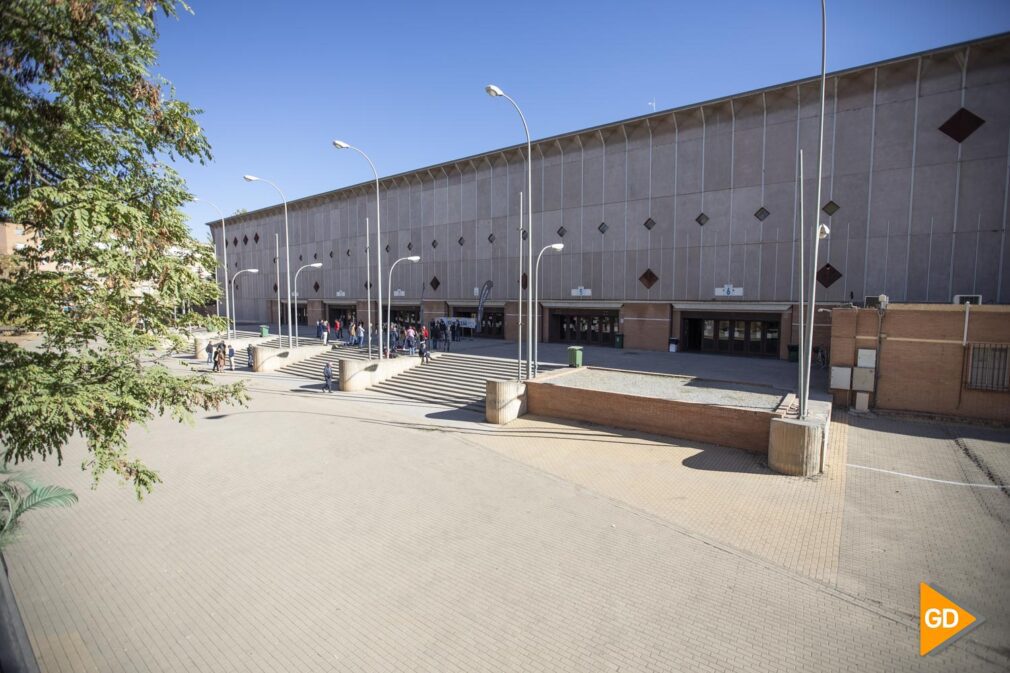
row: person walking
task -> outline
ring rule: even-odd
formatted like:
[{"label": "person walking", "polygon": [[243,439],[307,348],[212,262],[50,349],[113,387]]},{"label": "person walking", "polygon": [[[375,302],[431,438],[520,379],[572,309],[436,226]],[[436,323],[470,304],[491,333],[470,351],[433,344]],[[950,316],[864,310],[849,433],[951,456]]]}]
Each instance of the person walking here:
[{"label": "person walking", "polygon": [[214,361],[213,372],[220,372],[224,369],[226,354],[222,343],[217,348],[214,357]]},{"label": "person walking", "polygon": [[207,355],[207,359],[206,364],[211,366],[213,363],[213,356],[214,348],[211,342],[208,342],[207,347],[206,345],[205,351]]},{"label": "person walking", "polygon": [[419,354],[422,360],[422,364],[429,363],[431,362],[431,355],[430,350],[428,346],[428,342],[426,339],[422,339],[420,343],[419,350]]},{"label": "person walking", "polygon": [[325,392],[330,393],[332,392],[332,387],[333,371],[330,362],[326,362],[323,368],[324,386]]},{"label": "person walking", "polygon": [[227,354],[229,366],[231,371],[235,370],[234,362],[235,354],[235,350],[233,345],[229,345],[227,350]]},{"label": "person walking", "polygon": [[416,355],[416,338],[417,334],[412,325],[408,327],[405,334],[405,344],[409,354],[412,355]]},{"label": "person walking", "polygon": [[365,344],[365,329],[362,323],[359,322],[357,328],[357,345],[362,348]]},{"label": "person walking", "polygon": [[249,369],[252,370],[254,365],[253,348],[252,344],[248,344],[246,349],[247,355],[247,364]]}]

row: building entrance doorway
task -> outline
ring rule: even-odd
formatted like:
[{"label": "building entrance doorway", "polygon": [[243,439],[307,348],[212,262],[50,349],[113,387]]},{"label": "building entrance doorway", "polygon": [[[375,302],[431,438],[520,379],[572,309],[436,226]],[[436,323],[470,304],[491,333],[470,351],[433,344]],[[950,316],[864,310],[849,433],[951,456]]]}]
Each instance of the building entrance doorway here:
[{"label": "building entrance doorway", "polygon": [[607,346],[614,346],[614,334],[618,331],[619,321],[619,311],[603,311],[559,309],[551,312],[550,321],[550,340],[556,342],[560,342]]},{"label": "building entrance doorway", "polygon": [[780,319],[770,317],[740,316],[724,315],[720,316],[688,317],[684,318],[682,329],[683,338],[682,347],[686,350],[703,352],[759,356],[779,356]]},{"label": "building entrance doorway", "polygon": [[[504,308],[490,308],[485,306],[482,316],[482,320],[473,336],[488,338],[504,338]],[[452,307],[451,312],[453,317],[477,319],[477,309],[469,307]]]}]

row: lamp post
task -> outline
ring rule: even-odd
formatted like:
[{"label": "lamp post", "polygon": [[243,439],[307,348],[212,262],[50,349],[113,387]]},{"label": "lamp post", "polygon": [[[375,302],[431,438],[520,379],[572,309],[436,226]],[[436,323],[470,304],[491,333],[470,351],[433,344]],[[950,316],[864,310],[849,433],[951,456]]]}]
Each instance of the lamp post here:
[{"label": "lamp post", "polygon": [[[809,396],[810,375],[812,351],[813,328],[815,316],[815,303],[814,298],[818,248],[820,239],[827,237],[829,230],[827,226],[820,223],[823,174],[823,149],[826,83],[826,0],[821,0],[821,64],[818,155],[816,198],[814,206],[814,216],[815,234],[812,241],[813,255],[810,261],[811,289],[810,306],[805,327],[807,331],[805,339],[803,333],[800,338],[806,342],[806,353],[800,347],[801,374],[803,378],[800,405],[800,417],[805,418],[808,413],[807,404]],[[801,268],[801,287],[803,281]],[[801,250],[804,243],[801,238]]]},{"label": "lamp post", "polygon": [[194,201],[205,203],[211,206],[218,212],[221,223],[223,249],[224,283],[226,318],[226,338],[231,339],[231,322],[230,299],[228,275],[227,244],[225,223],[225,219],[223,213],[217,205],[210,201],[196,197]]},{"label": "lamp post", "polygon": [[539,301],[539,269],[542,256],[548,250],[553,250],[559,252],[564,249],[564,243],[554,243],[543,248],[538,255],[535,268],[533,289],[534,293],[534,298],[533,300],[535,313],[534,316],[534,330],[533,377],[537,376],[539,371],[538,348],[539,340],[539,316],[540,312]]},{"label": "lamp post", "polygon": [[[258,274],[259,270],[256,268],[251,268],[247,269],[243,269],[238,271],[233,275],[231,279],[232,287],[232,295],[234,297],[235,281],[238,276],[243,273]],[[235,314],[231,317],[235,319],[235,323],[237,324],[237,302],[233,302],[232,307]]]},{"label": "lamp post", "polygon": [[[375,179],[376,199],[376,219],[377,245],[376,254],[378,279],[377,296],[377,309],[379,321],[378,327],[379,359],[383,358],[381,346],[383,339],[383,331],[381,321],[381,296],[382,292],[381,281],[381,225],[379,177],[374,164],[367,154],[358,148],[340,140],[333,140],[332,144],[337,149],[352,149],[362,155],[370,165]],[[366,265],[370,277],[370,261],[367,257],[370,253],[368,226],[366,220]],[[371,359],[371,324],[369,324],[368,329],[369,356]],[[371,308],[370,280],[367,281],[368,289],[369,317]]]},{"label": "lamp post", "polygon": [[[297,284],[298,276],[302,270],[309,268],[313,268],[317,269],[322,267],[322,263],[320,262],[313,263],[301,266],[296,272],[294,279],[294,298],[296,303],[298,295],[297,289]],[[294,343],[296,348],[298,345],[298,335],[296,331],[295,335],[295,339]]]},{"label": "lamp post", "polygon": [[[254,182],[259,181],[270,185],[278,192],[282,199],[283,205],[284,218],[286,271],[286,291],[288,310],[288,319],[289,331],[288,348],[292,347],[292,334],[293,324],[292,317],[291,294],[290,253],[290,243],[289,234],[287,201],[284,194],[277,185],[268,180],[251,175],[245,175],[244,178],[247,182]],[[279,337],[279,346],[281,341]]]},{"label": "lamp post", "polygon": [[[398,263],[405,260],[414,263],[420,262],[420,256],[415,256],[406,257],[400,258],[393,262],[389,270],[388,289],[387,312],[387,339],[389,333],[388,328],[391,324],[391,308],[392,286],[392,274],[393,270]],[[381,357],[382,343],[380,340],[380,355]],[[389,345],[387,342],[386,346],[388,350]],[[381,314],[380,316],[380,324],[381,322]]]},{"label": "lamp post", "polygon": [[[528,260],[527,269],[532,270],[533,265],[532,196],[532,160],[530,132],[524,115],[515,101],[500,88],[492,83],[485,87],[486,94],[493,97],[503,97],[511,103],[518,113],[522,122],[527,138],[527,190],[526,195],[527,205],[528,249]],[[532,369],[533,327],[531,316],[533,309],[533,301],[531,288],[527,287],[527,379]],[[520,303],[522,288],[520,279]]]},{"label": "lamp post", "polygon": [[807,328],[806,345],[807,353],[806,372],[803,390],[801,391],[803,408],[808,411],[810,380],[811,359],[814,321],[816,312],[816,276],[814,269],[819,249],[819,242],[829,236],[830,230],[826,224],[819,224],[813,242],[813,252],[810,291],[810,310]]}]

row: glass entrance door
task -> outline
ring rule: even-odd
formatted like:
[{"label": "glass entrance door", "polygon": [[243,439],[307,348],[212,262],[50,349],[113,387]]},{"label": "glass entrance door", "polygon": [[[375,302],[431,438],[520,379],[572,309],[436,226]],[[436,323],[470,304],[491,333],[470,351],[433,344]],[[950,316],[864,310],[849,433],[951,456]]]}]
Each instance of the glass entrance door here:
[{"label": "glass entrance door", "polygon": [[684,333],[687,337],[686,345],[689,349],[704,352],[749,355],[765,355],[778,356],[779,348],[779,320],[755,319],[740,317],[688,318],[683,322]]}]

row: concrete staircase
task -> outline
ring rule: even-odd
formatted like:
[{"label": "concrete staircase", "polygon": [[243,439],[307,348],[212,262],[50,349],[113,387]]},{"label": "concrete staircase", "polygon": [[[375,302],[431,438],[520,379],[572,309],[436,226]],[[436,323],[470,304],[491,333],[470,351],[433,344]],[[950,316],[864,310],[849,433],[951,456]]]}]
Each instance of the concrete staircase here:
[{"label": "concrete staircase", "polygon": [[517,368],[515,360],[453,353],[441,353],[435,355],[430,363],[420,365],[375,386],[371,390],[403,398],[441,406],[483,412],[487,379],[515,379]]},{"label": "concrete staircase", "polygon": [[277,371],[281,373],[322,381],[323,379],[322,371],[325,363],[330,362],[334,372],[334,379],[338,379],[338,359],[355,359],[366,360],[368,356],[367,348],[362,348],[339,345],[323,353],[293,364],[284,367]]}]

